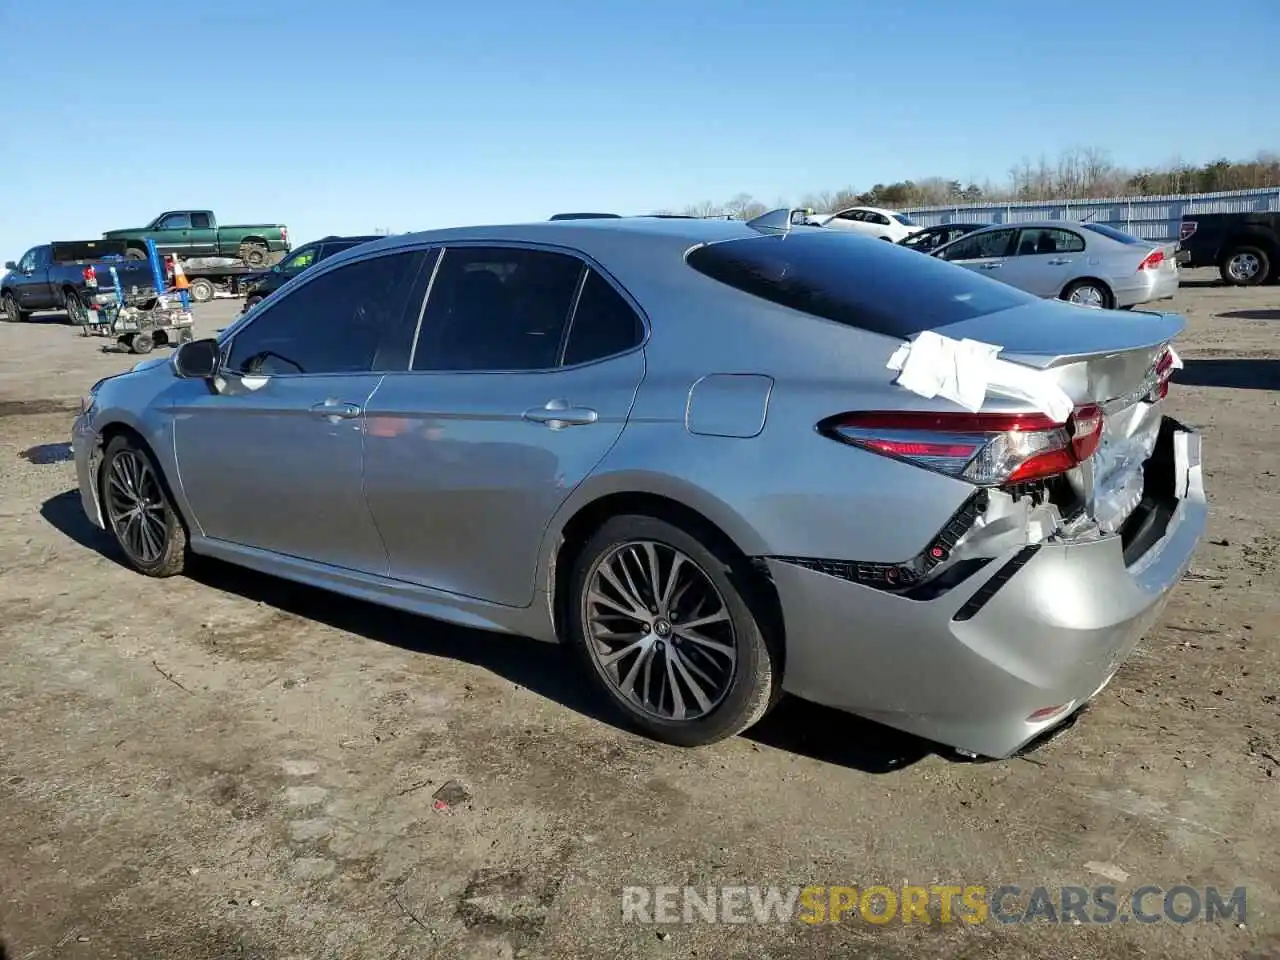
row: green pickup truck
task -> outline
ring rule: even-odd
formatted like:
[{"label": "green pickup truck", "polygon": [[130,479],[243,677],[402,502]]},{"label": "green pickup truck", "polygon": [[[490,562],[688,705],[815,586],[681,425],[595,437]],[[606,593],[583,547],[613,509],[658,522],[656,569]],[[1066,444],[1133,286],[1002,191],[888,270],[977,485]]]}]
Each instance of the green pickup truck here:
[{"label": "green pickup truck", "polygon": [[286,226],[278,224],[262,224],[219,226],[213,212],[208,210],[181,210],[162,213],[145,227],[114,230],[103,233],[104,239],[123,240],[128,244],[127,255],[130,259],[146,259],[145,239],[152,239],[161,254],[173,254],[183,260],[198,257],[225,257],[238,258],[251,267],[262,266],[291,249]]}]

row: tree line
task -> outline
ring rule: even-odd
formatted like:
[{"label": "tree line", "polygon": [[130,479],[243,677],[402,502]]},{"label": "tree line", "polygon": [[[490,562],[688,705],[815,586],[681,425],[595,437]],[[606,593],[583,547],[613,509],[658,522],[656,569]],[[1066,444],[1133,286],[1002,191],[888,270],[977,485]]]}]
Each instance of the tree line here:
[{"label": "tree line", "polygon": [[[1098,148],[1076,148],[1065,151],[1054,160],[1043,155],[1037,160],[1026,158],[1010,168],[1004,183],[963,181],[938,177],[877,184],[862,192],[850,187],[805,195],[799,205],[821,212],[831,212],[858,204],[894,209],[1018,201],[1050,201],[1133,196],[1177,195],[1280,186],[1280,154],[1261,152],[1252,160],[1234,161],[1223,158],[1199,166],[1176,160],[1164,166],[1130,170],[1117,166],[1106,151]],[[722,203],[707,201],[677,211],[669,209],[658,212],[703,216],[729,216],[747,220],[771,209],[789,205],[785,200],[769,206],[747,193],[741,193]]]}]

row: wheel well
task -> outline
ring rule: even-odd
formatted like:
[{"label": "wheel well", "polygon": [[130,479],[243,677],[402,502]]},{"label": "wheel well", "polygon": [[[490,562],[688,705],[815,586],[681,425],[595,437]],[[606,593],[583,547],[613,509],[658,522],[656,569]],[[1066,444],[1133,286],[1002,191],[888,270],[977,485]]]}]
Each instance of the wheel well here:
[{"label": "wheel well", "polygon": [[1231,235],[1223,245],[1221,259],[1225,260],[1238,248],[1248,246],[1259,248],[1273,256],[1280,255],[1280,239],[1264,233],[1243,233]]},{"label": "wheel well", "polygon": [[1115,295],[1110,285],[1106,281],[1096,277],[1087,276],[1083,277],[1077,277],[1064,286],[1061,295],[1065,295],[1067,291],[1076,286],[1083,284],[1092,284],[1101,288],[1106,294],[1111,304],[1115,303]]},{"label": "wheel well", "polygon": [[697,510],[679,502],[657,494],[627,492],[607,495],[584,506],[564,525],[554,559],[551,576],[551,609],[557,635],[561,637],[567,626],[567,603],[574,568],[587,541],[606,521],[615,516],[637,514],[661,519],[678,527],[724,553],[741,559],[750,579],[746,584],[743,598],[760,620],[765,636],[776,641],[779,677],[785,668],[785,647],[784,624],[779,597],[765,567],[750,563],[747,555],[724,530]]},{"label": "wheel well", "polygon": [[265,238],[257,236],[249,236],[242,238],[239,245],[244,246],[242,245],[254,244],[266,247],[270,246]]},{"label": "wheel well", "polygon": [[[155,466],[160,483],[164,486],[164,490],[181,522],[190,532],[190,525],[183,515],[164,470],[152,447],[139,431],[122,422],[112,422],[103,427],[99,434],[102,449],[104,452],[113,440],[121,436],[127,437],[131,442],[147,452]],[[101,499],[101,466],[98,477],[94,478]]]}]

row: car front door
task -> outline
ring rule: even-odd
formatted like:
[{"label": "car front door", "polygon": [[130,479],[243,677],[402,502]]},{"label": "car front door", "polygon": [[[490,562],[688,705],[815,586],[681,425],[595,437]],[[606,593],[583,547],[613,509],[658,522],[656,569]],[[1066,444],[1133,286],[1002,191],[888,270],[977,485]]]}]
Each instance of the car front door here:
[{"label": "car front door", "polygon": [[1009,258],[1017,230],[1012,228],[971,233],[949,245],[938,249],[935,255],[955,264],[1000,280],[1004,280],[1003,269]]},{"label": "car front door", "polygon": [[1070,230],[1059,228],[1021,228],[1012,255],[1005,264],[1001,279],[1010,284],[1035,295],[1046,298],[1058,296],[1066,286],[1078,274],[1079,260],[1085,255],[1085,243],[1082,237]]},{"label": "car front door", "polygon": [[161,254],[172,253],[184,257],[189,256],[191,219],[188,212],[167,213],[157,221],[156,226],[147,232]]},{"label": "car front door", "polygon": [[17,264],[22,279],[13,289],[21,310],[38,310],[47,309],[55,305],[48,280],[48,268],[51,262],[51,252],[48,245],[29,249]]},{"label": "car front door", "polygon": [[399,252],[348,263],[318,275],[260,311],[223,345],[225,360],[221,389],[211,391],[204,382],[182,381],[172,400],[176,454],[183,493],[203,534],[217,540],[353,570],[385,574],[387,557],[363,496],[364,406],[386,370],[406,370],[418,308],[407,309],[423,259],[422,252]]},{"label": "car front door", "polygon": [[450,246],[442,255],[423,314],[410,373],[386,376],[369,403],[365,479],[368,501],[389,552],[391,576],[447,592],[510,606],[525,606],[533,600],[538,552],[550,518],[618,440],[644,373],[643,322],[637,310],[612,281],[573,255],[520,247]]}]

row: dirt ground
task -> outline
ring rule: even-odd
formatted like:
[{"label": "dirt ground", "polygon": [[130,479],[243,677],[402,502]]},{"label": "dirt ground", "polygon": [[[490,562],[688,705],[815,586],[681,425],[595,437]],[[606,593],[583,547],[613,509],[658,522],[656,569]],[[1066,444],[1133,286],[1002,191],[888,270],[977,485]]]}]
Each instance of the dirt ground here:
[{"label": "dirt ground", "polygon": [[[157,582],[132,574],[80,511],[66,445],[81,391],[138,358],[105,352],[53,316],[0,329],[0,957],[27,958],[593,958],[1083,958],[1280,956],[1280,575],[1280,287],[1233,291],[1190,273],[1175,306],[1190,319],[1170,412],[1203,428],[1212,522],[1191,574],[1139,651],[1074,727],[1023,759],[973,764],[942,756],[923,743],[838,713],[788,701],[757,730],[713,748],[691,751],[660,746],[612,726],[559,648],[448,627],[208,562],[193,577]],[[1123,893],[1139,885],[1247,888],[1247,922],[873,925],[855,915],[838,924],[623,924],[619,891],[626,885],[961,884],[1088,887],[1116,882]],[[239,303],[223,300],[198,308],[198,333],[226,325]],[[432,796],[448,783],[451,802],[438,810]]]}]

